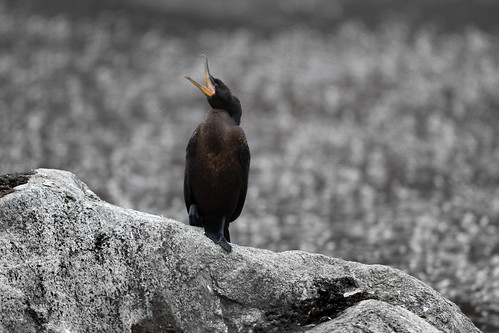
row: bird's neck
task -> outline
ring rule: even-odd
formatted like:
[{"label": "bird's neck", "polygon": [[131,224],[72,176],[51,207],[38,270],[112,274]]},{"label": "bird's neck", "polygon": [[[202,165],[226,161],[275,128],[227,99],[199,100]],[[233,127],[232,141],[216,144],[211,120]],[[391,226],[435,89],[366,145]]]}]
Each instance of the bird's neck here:
[{"label": "bird's neck", "polygon": [[239,105],[230,105],[227,109],[228,112],[230,116],[234,121],[237,126],[241,125],[240,124],[242,112],[241,110],[241,106]]},{"label": "bird's neck", "polygon": [[[236,113],[231,114],[231,111],[226,109],[227,108],[221,109],[223,108],[213,108],[207,115],[206,121],[217,123],[219,124],[232,125],[237,125],[237,127],[240,123],[240,119],[241,115]],[[236,117],[233,116],[236,115]]]},{"label": "bird's neck", "polygon": [[230,98],[226,98],[222,99],[216,95],[208,99],[208,102],[213,109],[214,110],[220,109],[225,110],[232,119],[234,121],[235,125],[239,126],[240,124],[242,112],[241,104],[238,98],[234,96],[230,96]]},{"label": "bird's neck", "polygon": [[210,150],[215,151],[219,151],[224,145],[224,141],[228,132],[229,132],[231,127],[235,125],[234,121],[228,114],[227,110],[223,109],[211,109],[207,115],[205,120],[199,129],[199,135],[203,137],[203,142]]}]

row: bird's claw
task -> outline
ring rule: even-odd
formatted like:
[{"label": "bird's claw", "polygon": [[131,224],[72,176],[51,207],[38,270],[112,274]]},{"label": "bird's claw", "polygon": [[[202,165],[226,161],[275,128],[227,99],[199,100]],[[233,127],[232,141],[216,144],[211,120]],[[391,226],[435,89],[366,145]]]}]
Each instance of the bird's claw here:
[{"label": "bird's claw", "polygon": [[228,243],[223,234],[207,231],[205,231],[205,235],[209,238],[216,244],[220,245],[225,251],[230,252],[232,251],[232,246]]},{"label": "bird's claw", "polygon": [[222,247],[225,251],[230,252],[232,251],[232,247],[227,241],[223,235],[221,235],[220,239],[216,243]]}]

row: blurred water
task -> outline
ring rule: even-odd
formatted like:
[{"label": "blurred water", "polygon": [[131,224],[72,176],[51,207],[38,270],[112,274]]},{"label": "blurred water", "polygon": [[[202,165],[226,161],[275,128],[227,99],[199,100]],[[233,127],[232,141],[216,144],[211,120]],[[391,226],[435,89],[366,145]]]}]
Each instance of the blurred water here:
[{"label": "blurred water", "polygon": [[[182,192],[185,145],[194,128],[202,120],[208,107],[203,96],[182,78],[185,73],[197,78],[202,76],[201,52],[209,55],[212,73],[226,82],[243,103],[243,124],[253,156],[246,207],[231,229],[235,243],[278,250],[300,249],[367,263],[383,263],[409,271],[458,303],[485,333],[499,329],[499,247],[498,142],[499,90],[499,49],[493,34],[470,27],[445,33],[433,26],[416,27],[395,18],[371,29],[363,23],[346,19],[348,5],[327,9],[316,25],[307,25],[305,19],[326,3],[316,0],[305,6],[293,1],[288,7],[281,2],[256,2],[252,8],[231,7],[229,24],[202,16],[205,7],[183,7],[177,2],[168,3],[164,18],[141,11],[136,18],[128,6],[116,9],[116,2],[93,3],[86,9],[94,15],[73,16],[78,10],[67,8],[55,15],[59,1],[39,12],[35,3],[26,0],[13,10],[14,2],[0,1],[0,144],[2,148],[1,173],[47,167],[72,170],[105,200],[127,207],[187,221]],[[278,24],[259,25],[270,14],[280,12]],[[210,2],[213,18],[223,14],[215,9],[226,2]],[[270,11],[251,21],[264,7]],[[187,11],[170,22],[172,15]],[[245,17],[239,26],[235,18]]]}]

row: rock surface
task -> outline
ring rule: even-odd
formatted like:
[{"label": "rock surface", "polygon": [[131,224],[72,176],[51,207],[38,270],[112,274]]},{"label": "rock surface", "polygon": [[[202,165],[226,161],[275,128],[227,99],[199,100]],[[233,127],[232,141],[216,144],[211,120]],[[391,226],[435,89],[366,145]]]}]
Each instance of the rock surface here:
[{"label": "rock surface", "polygon": [[118,207],[102,201],[71,173],[57,170],[39,169],[32,173],[18,176],[26,178],[22,181],[9,180],[16,187],[6,188],[0,198],[0,332],[205,332],[404,332],[480,332],[457,306],[420,281],[398,270],[378,265],[366,265],[298,251],[280,253],[234,245],[233,253],[227,253],[202,234],[202,230],[165,218]]}]

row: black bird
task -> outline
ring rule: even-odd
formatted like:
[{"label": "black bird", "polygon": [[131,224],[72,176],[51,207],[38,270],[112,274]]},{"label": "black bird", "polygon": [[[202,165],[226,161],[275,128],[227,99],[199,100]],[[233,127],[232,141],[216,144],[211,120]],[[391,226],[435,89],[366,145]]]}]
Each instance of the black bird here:
[{"label": "black bird", "polygon": [[212,108],[193,133],[187,145],[184,182],[184,198],[189,217],[189,225],[204,227],[205,235],[221,246],[225,251],[231,252],[232,248],[230,244],[229,223],[237,219],[241,212],[246,198],[250,160],[250,153],[244,131],[240,126],[242,111],[239,99],[233,95],[228,87],[220,80],[210,75],[207,57],[203,55],[205,59],[205,72],[206,86],[202,86],[188,76],[184,76],[203,92]]}]

